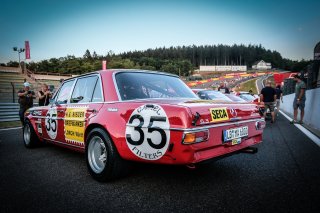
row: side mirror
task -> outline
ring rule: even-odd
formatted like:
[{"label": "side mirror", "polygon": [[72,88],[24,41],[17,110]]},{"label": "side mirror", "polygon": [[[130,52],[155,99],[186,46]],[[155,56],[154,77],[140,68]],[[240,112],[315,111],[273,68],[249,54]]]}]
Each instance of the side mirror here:
[{"label": "side mirror", "polygon": [[80,97],[72,98],[71,97],[70,102],[73,103],[77,103],[82,100],[83,100],[84,97],[82,96],[78,96]]}]

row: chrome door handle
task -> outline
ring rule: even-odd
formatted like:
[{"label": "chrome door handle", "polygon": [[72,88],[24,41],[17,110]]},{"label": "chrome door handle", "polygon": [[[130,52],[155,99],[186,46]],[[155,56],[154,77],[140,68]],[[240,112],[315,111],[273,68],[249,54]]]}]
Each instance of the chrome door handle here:
[{"label": "chrome door handle", "polygon": [[96,113],[98,111],[95,109],[88,109],[87,112],[92,113]]}]

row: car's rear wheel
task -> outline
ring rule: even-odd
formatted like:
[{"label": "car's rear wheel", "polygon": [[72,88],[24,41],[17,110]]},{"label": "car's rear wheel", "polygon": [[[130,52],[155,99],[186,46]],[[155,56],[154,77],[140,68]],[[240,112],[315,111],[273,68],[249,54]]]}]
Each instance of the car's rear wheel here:
[{"label": "car's rear wheel", "polygon": [[90,174],[97,180],[103,182],[112,180],[117,178],[123,175],[127,170],[127,162],[121,158],[116,148],[107,133],[103,130],[99,128],[94,128],[96,129],[91,130],[87,137],[86,144],[86,156],[87,166]]},{"label": "car's rear wheel", "polygon": [[38,137],[35,132],[32,125],[31,125],[30,121],[26,121],[23,127],[23,135],[24,145],[28,148],[32,148],[38,145],[39,144],[39,140]]}]

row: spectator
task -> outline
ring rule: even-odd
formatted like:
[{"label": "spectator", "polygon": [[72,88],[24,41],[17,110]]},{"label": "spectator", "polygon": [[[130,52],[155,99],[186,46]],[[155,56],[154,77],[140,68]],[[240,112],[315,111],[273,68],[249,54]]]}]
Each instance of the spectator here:
[{"label": "spectator", "polygon": [[294,81],[296,81],[295,90],[295,97],[293,102],[294,114],[294,118],[291,122],[292,124],[295,123],[299,123],[297,122],[298,108],[299,108],[301,113],[300,114],[300,124],[303,124],[304,112],[306,97],[305,93],[306,87],[305,83],[302,81],[300,76],[299,75],[295,75],[294,77]]},{"label": "spectator", "polygon": [[19,115],[21,123],[24,124],[24,114],[26,110],[32,107],[33,107],[33,99],[35,98],[35,94],[34,92],[30,90],[30,84],[29,82],[25,82],[24,85],[24,89],[20,90],[18,93],[19,100],[18,101],[20,106]]},{"label": "spectator", "polygon": [[221,82],[219,88],[218,86],[218,91],[221,91],[219,92],[229,94],[230,92],[229,93],[229,89],[230,88],[226,87],[224,82]]},{"label": "spectator", "polygon": [[45,106],[49,105],[49,101],[52,96],[51,92],[48,89],[48,85],[44,83],[44,85],[43,83],[41,89],[38,93],[39,99],[39,106]]},{"label": "spectator", "polygon": [[278,116],[278,113],[280,109],[280,99],[283,104],[283,93],[281,89],[280,85],[277,85],[275,90],[276,92],[276,97],[277,95],[276,100],[276,105],[277,109],[276,113]]},{"label": "spectator", "polygon": [[267,81],[266,87],[264,87],[261,91],[261,101],[265,102],[264,103],[265,109],[264,113],[264,117],[266,117],[267,109],[269,109],[271,113],[272,118],[271,123],[274,123],[275,121],[274,104],[274,103],[276,99],[276,93],[275,89],[271,86],[271,81]]},{"label": "spectator", "polygon": [[235,86],[232,90],[235,95],[239,96],[240,94],[240,86],[236,85],[238,86]]}]

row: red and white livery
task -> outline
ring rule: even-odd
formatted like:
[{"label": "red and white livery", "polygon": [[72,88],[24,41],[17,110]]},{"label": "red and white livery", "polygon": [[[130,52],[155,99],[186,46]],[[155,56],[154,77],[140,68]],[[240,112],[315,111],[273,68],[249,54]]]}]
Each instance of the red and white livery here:
[{"label": "red and white livery", "polygon": [[23,130],[24,143],[26,147],[33,147],[44,141],[85,153],[88,169],[91,175],[99,181],[107,181],[118,177],[127,171],[128,161],[136,161],[148,163],[183,165],[193,166],[198,163],[237,152],[262,141],[262,133],[266,122],[261,117],[255,104],[242,104],[205,100],[200,100],[177,76],[166,73],[137,70],[105,70],[90,73],[66,80],[55,94],[49,106],[31,108],[26,112],[25,123]]}]

